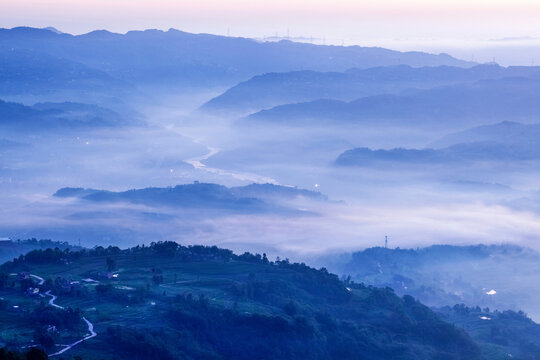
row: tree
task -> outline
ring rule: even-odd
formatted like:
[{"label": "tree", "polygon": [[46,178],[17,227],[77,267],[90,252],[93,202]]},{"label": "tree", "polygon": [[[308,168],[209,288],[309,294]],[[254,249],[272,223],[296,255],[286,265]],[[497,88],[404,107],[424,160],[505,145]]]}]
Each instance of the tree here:
[{"label": "tree", "polygon": [[41,349],[33,348],[27,352],[26,357],[27,360],[47,360],[48,358],[47,354],[42,350]]},{"label": "tree", "polygon": [[0,360],[47,360],[48,358],[47,354],[41,350],[36,348],[32,348],[25,354],[15,351],[9,351],[4,348],[0,348]]},{"label": "tree", "polygon": [[291,316],[292,316],[296,314],[297,313],[297,309],[295,305],[292,301],[292,300],[283,307],[284,312],[288,315]]},{"label": "tree", "polygon": [[109,257],[108,256],[106,260],[107,266],[107,267],[108,272],[111,272],[115,270],[116,268],[116,261],[113,259]]},{"label": "tree", "polygon": [[8,279],[8,274],[4,273],[0,273],[0,289],[3,289],[7,283]]},{"label": "tree", "polygon": [[163,276],[161,275],[153,275],[152,280],[155,285],[159,285],[159,284],[163,283]]},{"label": "tree", "polygon": [[112,285],[108,284],[104,285],[102,284],[98,284],[95,288],[97,293],[99,296],[103,296],[112,291]]},{"label": "tree", "polygon": [[55,341],[53,337],[45,331],[40,330],[36,333],[35,338],[42,347],[48,350],[52,349],[55,345]]}]

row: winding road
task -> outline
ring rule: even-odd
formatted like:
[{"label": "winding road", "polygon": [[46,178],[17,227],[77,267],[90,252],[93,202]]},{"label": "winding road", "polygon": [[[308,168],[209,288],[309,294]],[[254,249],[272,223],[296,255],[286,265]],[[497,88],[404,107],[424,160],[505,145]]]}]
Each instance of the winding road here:
[{"label": "winding road", "polygon": [[[62,354],[77,345],[87,340],[97,336],[97,334],[94,330],[94,326],[89,320],[82,316],[82,320],[87,324],[89,334],[73,343],[69,345],[61,345],[66,347],[55,353],[49,355],[49,357],[56,356]],[[51,290],[49,290],[44,294],[51,297],[48,303],[49,305],[59,309],[65,309],[64,307],[57,304],[55,302],[58,297],[50,292]],[[39,285],[43,285],[44,279],[36,275],[31,274],[30,276],[39,280]]]},{"label": "winding road", "polygon": [[38,285],[43,285],[44,283],[44,279],[42,277],[32,274],[30,274],[30,277],[32,277],[38,280],[39,281]]},{"label": "winding road", "polygon": [[46,292],[45,295],[51,296],[51,299],[49,301],[49,305],[50,305],[57,308],[61,309],[65,309],[65,308],[61,306],[54,303],[54,302],[57,298],[57,296],[50,293],[52,292],[50,290]]},{"label": "winding road", "polygon": [[93,329],[93,324],[88,320],[84,317],[82,317],[82,318],[86,323],[88,327],[89,335],[88,335],[81,339],[69,345],[68,345],[63,349],[55,353],[49,355],[49,357],[56,356],[61,354],[67,351],[73,347],[87,340],[96,336],[97,336],[97,334]]}]

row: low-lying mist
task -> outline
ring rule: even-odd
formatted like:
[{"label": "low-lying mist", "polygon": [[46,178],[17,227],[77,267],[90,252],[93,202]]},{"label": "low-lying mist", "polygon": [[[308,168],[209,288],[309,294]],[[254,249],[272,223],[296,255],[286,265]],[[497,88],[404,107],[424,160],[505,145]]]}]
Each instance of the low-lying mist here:
[{"label": "low-lying mist", "polygon": [[[531,204],[536,195],[535,180],[540,169],[527,163],[491,163],[424,165],[411,166],[400,164],[354,167],[336,166],[335,161],[343,151],[360,146],[375,148],[421,148],[447,135],[443,130],[432,131],[412,126],[402,128],[366,127],[359,125],[297,127],[246,124],[233,117],[210,116],[196,110],[216,92],[177,97],[153,94],[157,101],[150,106],[147,102],[129,104],[144,117],[146,125],[128,126],[48,132],[5,133],[1,137],[24,145],[2,150],[1,171],[2,207],[1,234],[12,238],[47,237],[59,240],[78,241],[88,246],[112,243],[124,246],[165,239],[188,243],[216,244],[239,251],[265,251],[270,254],[308,259],[318,253],[356,250],[380,244],[385,235],[392,237],[394,246],[413,247],[437,243],[467,244],[476,243],[515,243],[535,248],[539,225],[538,212]],[[117,191],[188,184],[195,181],[232,186],[246,185],[254,182],[293,186],[323,193],[329,197],[329,202],[301,204],[302,213],[291,216],[278,212],[239,214],[229,210],[192,209],[128,204],[91,203],[52,197],[59,188],[78,187]]]}]

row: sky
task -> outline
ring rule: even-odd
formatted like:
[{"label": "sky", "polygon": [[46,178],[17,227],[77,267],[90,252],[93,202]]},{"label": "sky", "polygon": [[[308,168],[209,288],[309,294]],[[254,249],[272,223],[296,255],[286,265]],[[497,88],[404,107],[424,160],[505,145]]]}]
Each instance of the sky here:
[{"label": "sky", "polygon": [[[457,51],[461,57],[479,57],[502,56],[495,51],[485,55],[477,48],[502,47],[509,49],[515,46],[533,47],[538,45],[540,36],[540,1],[534,0],[333,0],[234,0],[230,1],[202,0],[192,1],[178,0],[1,0],[0,26],[6,28],[23,25],[39,27],[53,26],[62,31],[78,34],[101,28],[121,33],[129,30],[151,28],[164,29],[175,28],[186,31],[259,38],[288,35],[292,38],[305,37],[320,43],[352,45],[381,46],[402,50]],[[529,56],[527,52],[520,61],[526,62],[533,61],[535,56]]]}]

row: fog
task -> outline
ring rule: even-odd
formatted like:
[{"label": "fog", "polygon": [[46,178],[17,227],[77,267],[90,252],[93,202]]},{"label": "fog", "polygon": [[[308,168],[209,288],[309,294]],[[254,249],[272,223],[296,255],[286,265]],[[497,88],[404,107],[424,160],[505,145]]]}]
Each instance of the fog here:
[{"label": "fog", "polygon": [[[89,246],[112,243],[125,246],[166,239],[188,244],[215,244],[238,251],[258,251],[302,260],[323,253],[338,253],[381,245],[385,235],[390,235],[392,247],[414,247],[435,244],[513,243],[540,250],[537,241],[540,225],[539,209],[531,205],[536,195],[536,181],[540,167],[532,162],[492,162],[445,164],[405,164],[387,163],[362,166],[338,166],[333,162],[343,151],[362,146],[376,149],[421,148],[451,132],[439,129],[348,126],[331,127],[316,124],[308,127],[253,125],[233,117],[211,116],[198,111],[199,106],[216,94],[215,90],[195,95],[182,93],[173,97],[152,93],[152,104],[128,104],[144,118],[145,125],[57,131],[5,132],[2,137],[25,145],[2,151],[1,187],[2,197],[1,235],[13,238],[37,237],[76,242]],[[233,186],[255,183],[270,183],[321,192],[330,199],[324,202],[294,200],[285,205],[303,211],[292,216],[279,210],[255,214],[240,214],[225,210],[159,207],[128,203],[95,203],[74,199],[61,199],[51,196],[62,187],[78,187],[117,191],[193,183],[195,181]]]},{"label": "fog", "polygon": [[[385,234],[391,237],[393,246],[412,247],[434,244],[513,243],[539,249],[536,239],[539,212],[537,179],[540,174],[540,149],[537,144],[540,80],[538,67],[505,68],[494,64],[484,65],[448,56],[416,52],[404,53],[375,48],[306,45],[292,42],[265,43],[237,38],[190,34],[175,30],[132,32],[124,35],[100,32],[77,36],[30,28],[3,30],[0,48],[4,54],[4,86],[0,88],[0,237],[48,237],[92,246],[112,243],[126,246],[168,239],[186,244],[203,243],[230,247],[237,251],[264,251],[302,260],[319,254],[346,252],[382,244]],[[177,203],[145,198],[143,202],[120,193],[129,189],[170,188],[181,196]],[[67,187],[108,191],[106,200],[53,196],[58,190]],[[236,188],[253,183],[277,185],[251,192]],[[174,188],[178,185],[197,183],[225,185],[208,190],[203,186]],[[184,190],[196,197],[184,204]],[[320,193],[328,198],[323,201],[311,195]]]}]

